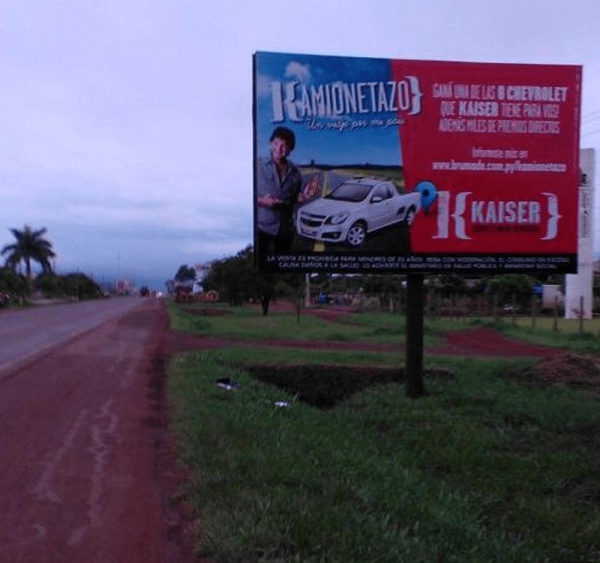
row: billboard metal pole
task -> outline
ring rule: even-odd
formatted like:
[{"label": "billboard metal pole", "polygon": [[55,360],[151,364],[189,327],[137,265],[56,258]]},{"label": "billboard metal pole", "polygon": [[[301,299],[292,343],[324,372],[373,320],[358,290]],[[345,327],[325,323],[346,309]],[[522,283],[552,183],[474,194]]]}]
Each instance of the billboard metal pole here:
[{"label": "billboard metal pole", "polygon": [[424,309],[423,274],[407,274],[406,348],[406,362],[405,391],[407,396],[413,398],[421,397],[425,394],[423,379],[423,347]]}]

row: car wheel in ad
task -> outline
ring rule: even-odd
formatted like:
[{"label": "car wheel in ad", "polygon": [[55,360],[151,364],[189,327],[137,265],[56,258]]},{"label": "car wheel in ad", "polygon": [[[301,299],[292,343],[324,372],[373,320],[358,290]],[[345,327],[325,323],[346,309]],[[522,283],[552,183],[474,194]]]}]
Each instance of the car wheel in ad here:
[{"label": "car wheel in ad", "polygon": [[357,222],[351,226],[348,232],[346,240],[352,246],[357,247],[361,245],[364,241],[366,236],[366,225],[362,222]]},{"label": "car wheel in ad", "polygon": [[415,207],[411,207],[407,212],[405,220],[405,222],[408,226],[412,225],[415,219],[416,213]]}]

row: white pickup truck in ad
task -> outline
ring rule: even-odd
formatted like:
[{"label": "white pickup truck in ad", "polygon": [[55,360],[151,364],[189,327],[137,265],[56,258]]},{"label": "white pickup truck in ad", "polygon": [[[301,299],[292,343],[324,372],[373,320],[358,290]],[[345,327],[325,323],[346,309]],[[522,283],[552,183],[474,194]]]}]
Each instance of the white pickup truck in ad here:
[{"label": "white pickup truck in ad", "polygon": [[296,229],[300,236],[328,243],[346,243],[353,247],[360,247],[369,233],[400,222],[405,222],[410,226],[421,206],[421,194],[417,192],[400,194],[392,181],[370,178],[353,178],[342,183],[330,193],[301,207],[298,211],[296,219]]}]

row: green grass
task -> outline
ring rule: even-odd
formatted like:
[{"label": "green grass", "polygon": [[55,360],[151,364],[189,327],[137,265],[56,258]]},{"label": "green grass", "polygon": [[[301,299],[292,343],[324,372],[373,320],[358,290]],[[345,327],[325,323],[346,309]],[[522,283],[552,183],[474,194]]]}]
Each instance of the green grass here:
[{"label": "green grass", "polygon": [[[296,314],[274,313],[264,316],[257,307],[240,307],[232,308],[226,305],[202,304],[179,306],[171,303],[170,308],[173,329],[182,331],[241,340],[247,339],[268,341],[272,339],[359,342],[399,345],[405,341],[405,316],[386,312],[365,312],[347,315],[342,323],[332,323],[301,312],[299,320]],[[496,322],[491,318],[450,319],[442,317],[430,318],[425,321],[424,334],[424,346],[441,345],[440,332],[473,328],[483,326],[488,327],[523,341],[580,352],[600,353],[600,319],[585,320],[583,334],[579,333],[579,320],[559,319],[557,333],[553,330],[554,318],[538,317],[533,331],[531,318],[518,317],[514,326],[511,317],[504,317]],[[224,315],[194,315],[189,312],[215,309],[224,310]]]},{"label": "green grass", "polygon": [[252,348],[231,346],[227,350],[228,359],[240,365],[248,364],[252,365],[262,363],[269,365],[285,363],[290,364],[300,364],[304,365],[317,364],[360,366],[365,365],[379,367],[404,367],[404,355],[399,352],[380,352],[376,354],[359,351],[344,351],[312,349],[308,354],[306,349],[286,348],[270,348],[266,351],[264,347],[254,346]]},{"label": "green grass", "polygon": [[[351,365],[397,366],[398,355],[348,352],[232,348],[184,355],[171,360],[168,395],[172,404],[172,428],[178,439],[180,459],[190,473],[181,497],[198,519],[197,556],[221,563],[334,562],[474,562],[590,562],[600,560],[600,417],[597,397],[582,390],[531,382],[527,378],[532,362],[438,358],[435,364],[453,370],[457,377],[426,379],[428,394],[418,401],[406,399],[401,382],[390,382],[365,388],[328,409],[313,408],[279,388],[256,379],[260,365],[281,365],[280,375],[299,392],[333,376],[331,364],[336,364],[339,386],[353,377]],[[215,384],[218,378],[232,378],[242,385],[237,391],[226,391]],[[237,320],[258,317],[236,309]],[[278,401],[287,401],[288,407],[276,407]],[[366,323],[372,328],[378,323],[373,319]]]},{"label": "green grass", "polygon": [[[209,306],[202,304],[179,306],[171,303],[170,307],[172,327],[176,330],[233,339],[272,340],[301,340],[363,342],[395,345],[403,342],[405,330],[405,317],[388,313],[364,313],[351,315],[342,323],[333,323],[301,312],[299,320],[296,314],[271,312],[264,317],[259,308],[246,306],[233,308],[222,308],[228,313],[220,315],[193,314],[194,311],[199,312],[215,308],[214,304]],[[433,345],[439,342],[435,335],[425,332],[425,344]]]},{"label": "green grass", "polygon": [[[560,317],[557,320],[558,333],[578,334],[580,329],[580,321],[576,319],[567,319]],[[598,335],[600,332],[600,318],[583,319],[583,328],[584,332]],[[545,317],[536,317],[535,322],[535,326],[536,330],[544,330],[553,333],[554,317]],[[530,329],[533,323],[532,317],[516,317],[516,325]],[[503,322],[512,324],[512,317],[505,317]]]}]

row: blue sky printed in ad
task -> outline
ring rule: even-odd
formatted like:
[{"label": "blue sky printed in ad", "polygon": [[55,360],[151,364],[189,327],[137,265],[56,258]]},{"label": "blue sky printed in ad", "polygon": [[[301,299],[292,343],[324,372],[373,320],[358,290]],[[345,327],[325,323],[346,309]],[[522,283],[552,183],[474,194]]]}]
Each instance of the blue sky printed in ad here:
[{"label": "blue sky printed in ad", "polygon": [[[355,86],[360,84],[364,93],[365,105],[369,107],[371,96],[369,84],[387,84],[390,80],[390,65],[387,59],[325,57],[309,55],[294,55],[274,53],[258,53],[256,62],[257,130],[257,148],[259,156],[268,156],[268,141],[274,127],[281,125],[291,128],[296,133],[297,145],[291,159],[300,164],[306,164],[313,160],[320,164],[352,165],[371,164],[394,166],[401,165],[399,133],[395,111],[366,112],[362,113],[346,106],[340,108],[338,114],[331,116],[302,114],[303,93],[320,92],[322,105],[331,107],[330,97],[333,86],[340,83]],[[299,109],[296,116],[291,116],[284,106],[294,96]],[[296,83],[291,94],[290,83]]]}]

